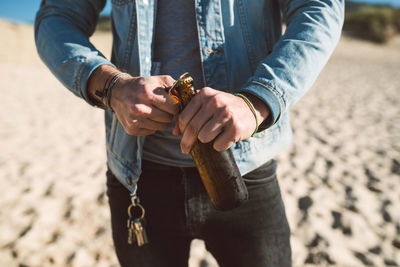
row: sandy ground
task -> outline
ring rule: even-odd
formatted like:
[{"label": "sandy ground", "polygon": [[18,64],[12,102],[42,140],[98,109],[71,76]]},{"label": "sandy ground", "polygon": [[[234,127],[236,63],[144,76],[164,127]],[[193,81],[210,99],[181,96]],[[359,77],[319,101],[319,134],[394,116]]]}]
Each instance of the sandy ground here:
[{"label": "sandy ground", "polygon": [[[327,265],[346,266],[400,266],[400,45],[399,37],[384,47],[343,37],[334,55],[312,89],[292,110],[292,120],[295,136],[292,146],[280,156],[278,174],[292,232],[293,261],[295,266],[323,266]],[[0,48],[0,149],[0,266],[118,266],[112,244],[105,184],[104,129],[102,111],[91,107],[73,95],[57,81],[39,59],[34,46],[32,26],[17,26],[0,20],[1,43]],[[202,241],[196,239],[192,244],[190,266],[217,266],[214,260],[205,250]],[[109,55],[111,40],[109,34],[99,33],[92,39],[100,50]]]}]

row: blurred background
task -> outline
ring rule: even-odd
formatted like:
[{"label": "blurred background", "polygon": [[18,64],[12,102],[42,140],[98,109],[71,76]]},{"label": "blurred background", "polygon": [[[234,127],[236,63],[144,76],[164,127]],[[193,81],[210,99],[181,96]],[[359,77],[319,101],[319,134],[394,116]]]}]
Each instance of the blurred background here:
[{"label": "blurred background", "polygon": [[[291,147],[278,157],[278,175],[292,233],[293,266],[400,266],[400,4],[400,0],[346,1],[346,18],[342,37],[334,53],[313,87],[291,111],[294,139]],[[105,184],[106,159],[105,154],[103,115],[102,111],[89,106],[66,90],[52,75],[38,57],[34,43],[32,22],[41,0],[1,0],[0,5],[0,149],[0,266],[118,266],[112,244]],[[108,0],[96,32],[90,39],[103,54],[109,57],[111,49],[110,19],[111,4]],[[217,266],[215,260],[205,249],[202,240],[192,241],[190,267]]]}]

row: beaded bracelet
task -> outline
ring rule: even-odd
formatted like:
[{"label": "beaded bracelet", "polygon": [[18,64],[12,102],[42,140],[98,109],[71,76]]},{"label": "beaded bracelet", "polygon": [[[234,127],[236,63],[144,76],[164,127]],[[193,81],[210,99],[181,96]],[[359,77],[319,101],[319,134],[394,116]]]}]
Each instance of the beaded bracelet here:
[{"label": "beaded bracelet", "polygon": [[240,93],[235,93],[234,95],[239,97],[243,99],[249,107],[253,114],[255,118],[256,122],[256,127],[252,135],[250,136],[252,137],[257,133],[258,129],[258,120],[254,106],[248,98],[244,95]]}]

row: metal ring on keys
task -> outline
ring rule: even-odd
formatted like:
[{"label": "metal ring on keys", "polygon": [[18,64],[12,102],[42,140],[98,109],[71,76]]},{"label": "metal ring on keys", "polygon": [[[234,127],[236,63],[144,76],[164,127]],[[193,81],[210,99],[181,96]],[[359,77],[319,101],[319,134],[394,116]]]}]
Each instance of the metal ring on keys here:
[{"label": "metal ring on keys", "polygon": [[142,215],[141,214],[140,219],[143,219],[145,215],[145,210],[143,206],[141,204],[137,203],[135,205],[131,204],[128,208],[128,213],[129,217],[132,217],[132,215],[131,211],[132,207],[139,207],[141,209]]}]

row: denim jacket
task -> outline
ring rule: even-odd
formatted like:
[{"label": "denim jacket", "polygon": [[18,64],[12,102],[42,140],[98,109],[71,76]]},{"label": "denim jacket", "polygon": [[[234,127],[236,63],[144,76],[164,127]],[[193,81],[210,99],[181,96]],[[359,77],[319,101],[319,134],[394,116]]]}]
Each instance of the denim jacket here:
[{"label": "denim jacket", "polygon": [[[344,0],[196,0],[194,5],[196,17],[204,84],[215,89],[233,93],[240,91],[251,93],[265,102],[270,108],[270,119],[254,137],[236,143],[231,147],[240,171],[244,174],[254,169],[275,156],[289,145],[292,135],[289,119],[289,110],[305,93],[312,85],[333,51],[339,39],[344,17]],[[112,0],[112,21],[113,43],[111,63],[87,40],[94,32],[99,14],[104,7],[106,0],[43,0],[35,21],[35,38],[38,52],[44,62],[58,79],[71,91],[91,104],[86,89],[88,78],[97,67],[103,64],[113,65],[135,76],[156,75],[160,63],[152,61],[156,10],[156,0]],[[109,167],[116,176],[131,192],[135,191],[137,181],[141,172],[141,153],[145,137],[127,135],[111,110],[105,110],[107,160]],[[288,27],[282,37],[282,14]]]}]

